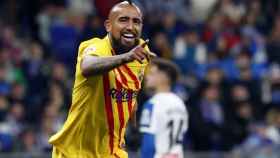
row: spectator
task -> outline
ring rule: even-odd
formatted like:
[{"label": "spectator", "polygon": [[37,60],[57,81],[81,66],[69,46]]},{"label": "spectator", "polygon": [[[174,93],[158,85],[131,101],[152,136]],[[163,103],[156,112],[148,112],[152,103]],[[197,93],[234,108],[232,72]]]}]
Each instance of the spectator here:
[{"label": "spectator", "polygon": [[80,40],[81,41],[87,40],[91,38],[92,37],[102,37],[106,35],[106,32],[103,26],[102,21],[99,16],[95,15],[90,15],[89,17],[88,15],[87,23],[83,29],[83,32],[81,36],[82,36]]},{"label": "spectator", "polygon": [[171,13],[175,13],[176,16],[182,19],[184,19],[186,15],[186,11],[187,5],[186,1],[182,0],[169,0],[171,1],[159,0],[150,1],[144,0],[139,0],[139,1],[142,5],[145,13],[146,13],[149,15],[154,15],[158,16],[163,14],[162,13],[170,12]]},{"label": "spectator", "polygon": [[40,130],[38,131],[36,140],[38,140],[38,148],[42,151],[46,152],[50,152],[52,149],[52,147],[48,142],[49,137],[55,133],[63,124],[63,122],[60,122],[58,125],[58,110],[56,106],[54,105],[48,105],[50,106],[46,106],[41,122]]},{"label": "spectator", "polygon": [[[208,85],[204,90],[201,99],[196,107],[192,107],[193,112],[190,112],[190,132],[192,136],[192,142],[196,151],[202,151],[221,150],[225,150],[223,140],[224,142],[224,134],[223,130],[225,121],[225,116],[223,108],[224,108],[220,101],[220,93],[217,87],[212,85]],[[207,130],[207,133],[203,132]]]},{"label": "spectator", "polygon": [[82,0],[78,1],[74,0],[70,0],[69,2],[68,0],[68,6],[69,4],[68,8],[71,9],[69,10],[73,12],[87,15],[95,12],[94,8],[94,4],[93,1],[89,0]]},{"label": "spectator", "polygon": [[56,109],[60,109],[59,110],[63,108],[67,107],[66,102],[67,104],[66,99],[67,96],[64,94],[64,90],[65,90],[62,84],[58,82],[51,82],[49,86],[49,91],[48,95],[46,99],[52,104],[58,108]]},{"label": "spectator", "polygon": [[7,76],[7,72],[6,68],[2,65],[0,65],[0,94],[2,95],[6,95],[10,93],[11,87],[10,83],[8,82],[6,78]]},{"label": "spectator", "polygon": [[25,89],[25,88],[23,84],[17,83],[13,83],[10,95],[9,100],[11,103],[21,102],[22,103],[26,103],[25,94],[26,96]]},{"label": "spectator", "polygon": [[204,44],[199,41],[199,37],[198,33],[194,30],[189,30],[181,36],[178,37],[175,42],[174,47],[174,54],[172,54],[173,60],[181,67],[183,75],[184,74],[196,74],[196,73],[200,74],[200,78],[203,72],[201,72],[204,67],[205,67],[207,56],[206,48]]},{"label": "spectator", "polygon": [[7,117],[9,106],[8,102],[6,97],[2,95],[0,95],[0,142],[1,146],[0,151],[2,152],[6,152],[11,151],[13,146],[12,133],[9,133],[9,126],[7,122]]},{"label": "spectator", "polygon": [[[251,99],[252,103],[257,106],[260,107],[261,105],[261,97],[260,88],[261,90],[260,83],[260,78],[256,77],[254,77],[252,64],[251,61],[251,56],[247,53],[244,52],[244,53],[239,54],[235,59],[235,67],[233,70],[235,71],[233,71],[235,75],[232,75],[232,77],[234,77],[232,81],[232,84],[241,84],[247,88],[249,92]],[[260,74],[260,70],[256,70],[255,72]]]},{"label": "spectator", "polygon": [[35,130],[36,129],[34,129],[30,127],[26,127],[23,131],[19,136],[21,138],[19,142],[17,143],[16,144],[16,148],[15,146],[16,151],[20,151],[25,152],[29,154],[38,152],[40,151],[37,145]]},{"label": "spectator", "polygon": [[32,42],[28,50],[28,54],[27,58],[24,62],[23,67],[24,75],[26,76],[27,80],[27,86],[28,84],[27,91],[27,96],[31,96],[32,100],[29,100],[30,104],[34,104],[38,102],[40,102],[40,97],[39,93],[42,93],[46,87],[45,88],[46,82],[46,72],[44,71],[46,67],[45,67],[47,63],[43,60],[43,56],[44,54],[42,46],[38,43],[36,42]]},{"label": "spectator", "polygon": [[270,105],[270,107],[272,106],[279,107],[280,103],[280,98],[279,100],[280,92],[280,69],[279,65],[275,64],[272,64],[269,72],[267,77],[264,79],[262,89],[262,95],[263,101],[266,105]]},{"label": "spectator", "polygon": [[266,118],[266,123],[264,124],[257,124],[253,126],[249,136],[248,137],[243,143],[240,147],[244,149],[241,149],[247,151],[252,151],[252,149],[256,150],[261,149],[266,146],[274,146],[279,145],[280,141],[280,134],[278,130],[279,124],[279,110],[273,109],[272,109],[267,113]]},{"label": "spectator", "polygon": [[4,95],[0,95],[0,114],[1,112],[0,117],[0,122],[4,122],[6,120],[7,114],[9,108],[9,104],[7,99]]},{"label": "spectator", "polygon": [[168,43],[171,43],[169,44],[174,45],[174,42],[179,33],[182,33],[180,32],[182,28],[183,26],[184,28],[184,24],[182,27],[182,25],[178,20],[175,14],[173,13],[175,12],[166,12],[165,14],[164,12],[164,17],[166,18],[162,19],[161,20],[162,28],[162,32],[164,32],[167,36]]},{"label": "spectator", "polygon": [[9,113],[7,114],[7,118],[6,122],[8,127],[9,127],[9,132],[13,137],[17,138],[23,130],[24,129],[25,117],[25,109],[24,105],[19,102],[15,102],[17,103],[12,104],[10,110],[9,108]]},{"label": "spectator", "polygon": [[227,118],[226,129],[227,137],[225,137],[226,141],[225,145],[228,151],[229,150],[230,150],[236,146],[237,146],[244,142],[247,137],[248,137],[250,130],[250,126],[254,119],[253,107],[249,101],[239,101],[234,103],[236,104],[234,105],[232,105],[233,111],[229,112],[228,115],[229,115]]},{"label": "spectator", "polygon": [[277,62],[276,63],[280,64],[280,56],[278,52],[279,52],[280,48],[279,44],[280,42],[280,16],[277,16],[275,19],[275,24],[274,22],[273,28],[270,34],[270,38],[269,36],[267,47],[266,46],[268,59],[271,63]]},{"label": "spectator", "polygon": [[235,2],[237,1],[229,0],[220,0],[218,4],[218,9],[226,16],[229,23],[238,24],[239,24],[240,21],[242,17],[245,13],[245,8],[244,4],[239,1],[239,3]]},{"label": "spectator", "polygon": [[152,51],[156,52],[158,56],[168,59],[172,58],[171,57],[171,53],[172,49],[168,41],[168,38],[166,34],[162,32],[157,32],[159,33],[156,33],[154,37],[153,41],[152,45],[153,43]]},{"label": "spectator", "polygon": [[205,77],[206,78],[206,82],[212,85],[221,86],[223,83],[224,79],[224,75],[223,71],[216,66],[212,66],[214,67],[209,67],[208,71]]},{"label": "spectator", "polygon": [[204,0],[189,0],[191,1],[190,4],[191,6],[188,8],[192,10],[191,11],[192,20],[194,20],[194,22],[199,23],[204,23],[205,21],[208,17],[208,16],[211,12],[213,7],[217,2],[219,0],[208,0],[206,4]]},{"label": "spectator", "polygon": [[269,110],[266,116],[266,122],[268,127],[267,128],[267,132],[266,130],[267,137],[269,137],[275,145],[279,145],[280,143],[280,131],[279,133],[280,125],[280,113],[279,109],[277,109],[273,108]]}]

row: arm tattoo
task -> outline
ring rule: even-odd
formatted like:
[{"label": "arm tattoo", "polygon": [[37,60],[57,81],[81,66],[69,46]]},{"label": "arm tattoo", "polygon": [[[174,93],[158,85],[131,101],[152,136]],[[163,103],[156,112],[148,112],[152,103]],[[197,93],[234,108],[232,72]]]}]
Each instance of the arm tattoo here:
[{"label": "arm tattoo", "polygon": [[85,76],[97,75],[105,73],[123,64],[128,62],[127,58],[126,58],[125,54],[121,54],[123,55],[119,55],[107,57],[102,57],[86,56],[83,60],[81,64],[82,74]]}]

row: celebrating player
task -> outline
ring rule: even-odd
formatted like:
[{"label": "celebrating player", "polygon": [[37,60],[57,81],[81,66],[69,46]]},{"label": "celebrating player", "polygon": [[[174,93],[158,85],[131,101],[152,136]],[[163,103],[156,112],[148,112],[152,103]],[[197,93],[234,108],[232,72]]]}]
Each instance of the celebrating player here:
[{"label": "celebrating player", "polygon": [[108,33],[103,39],[96,38],[80,43],[76,67],[75,81],[72,98],[72,103],[67,120],[62,128],[58,133],[51,137],[49,141],[54,146],[52,158],[109,158],[113,157],[122,158],[128,158],[127,154],[124,149],[124,140],[125,128],[128,121],[133,114],[137,95],[141,87],[141,82],[144,71],[150,59],[154,54],[150,52],[147,46],[147,41],[143,41],[141,38],[143,16],[140,10],[135,4],[126,1],[116,4],[111,10],[108,18],[105,22],[105,26]]},{"label": "celebrating player", "polygon": [[145,83],[146,87],[151,89],[155,92],[154,96],[145,103],[143,109],[140,122],[140,131],[144,134],[142,135],[141,154],[141,158],[183,158],[183,138],[187,130],[188,124],[188,114],[184,102],[177,96],[171,92],[171,87],[176,81],[177,75],[178,77],[177,69],[175,64],[163,59],[156,59],[152,61],[149,71],[146,76]]}]

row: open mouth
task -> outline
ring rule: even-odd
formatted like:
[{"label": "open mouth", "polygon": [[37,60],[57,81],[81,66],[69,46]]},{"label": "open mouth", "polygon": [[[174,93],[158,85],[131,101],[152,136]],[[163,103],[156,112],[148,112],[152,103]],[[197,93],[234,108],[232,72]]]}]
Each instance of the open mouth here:
[{"label": "open mouth", "polygon": [[136,35],[132,33],[123,33],[122,36],[125,41],[130,42],[134,41],[136,37]]}]

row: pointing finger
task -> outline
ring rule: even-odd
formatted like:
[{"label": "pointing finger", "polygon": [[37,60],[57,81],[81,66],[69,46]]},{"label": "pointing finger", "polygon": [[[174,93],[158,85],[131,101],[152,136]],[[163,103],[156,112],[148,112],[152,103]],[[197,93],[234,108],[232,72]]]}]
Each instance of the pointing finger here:
[{"label": "pointing finger", "polygon": [[157,55],[156,54],[152,52],[148,52],[149,55],[153,57],[157,57]]},{"label": "pointing finger", "polygon": [[142,49],[143,48],[149,43],[149,39],[148,39],[144,41],[145,42],[141,44]]}]

